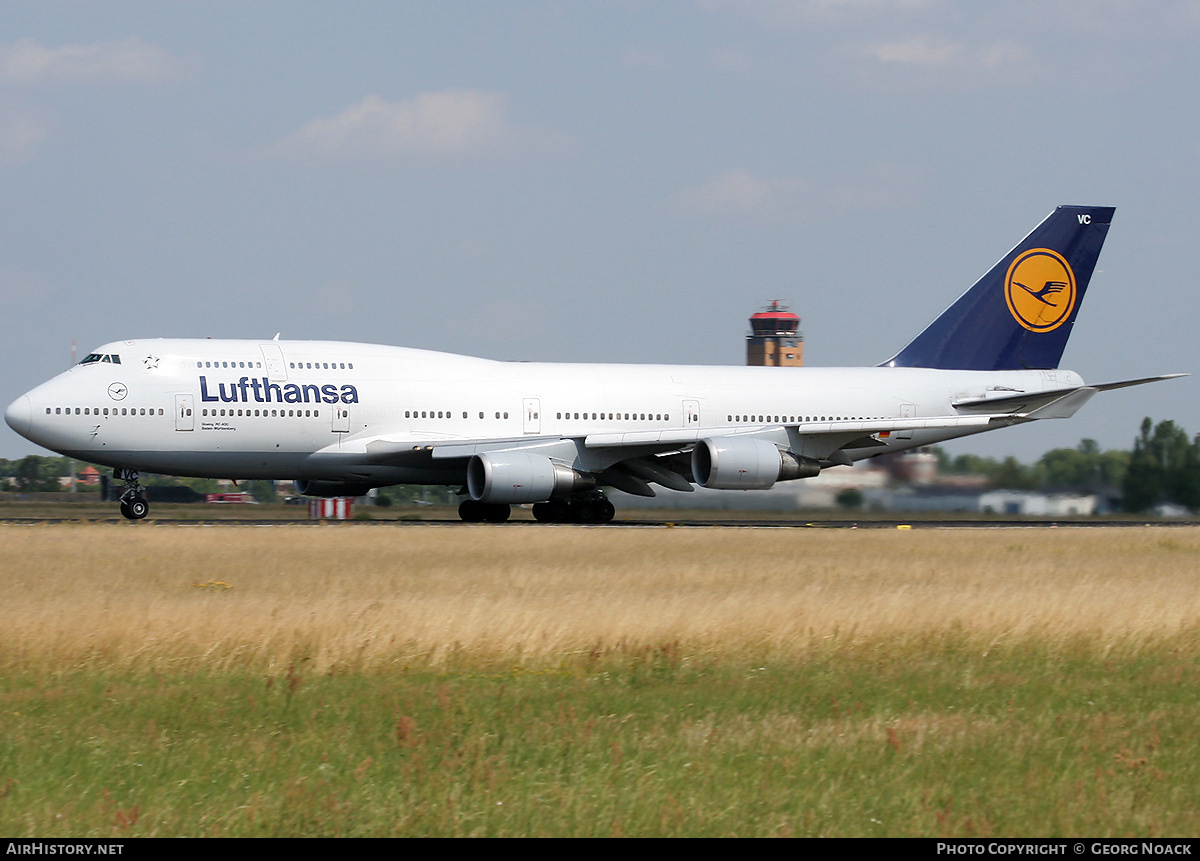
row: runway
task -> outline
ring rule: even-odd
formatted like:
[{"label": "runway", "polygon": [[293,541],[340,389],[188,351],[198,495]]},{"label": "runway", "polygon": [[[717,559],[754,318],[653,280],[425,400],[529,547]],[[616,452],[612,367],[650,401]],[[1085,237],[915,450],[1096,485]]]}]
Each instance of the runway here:
[{"label": "runway", "polygon": [[516,519],[501,524],[465,523],[457,519],[332,520],[217,518],[149,518],[143,521],[128,521],[118,516],[106,517],[9,517],[0,519],[0,523],[19,525],[87,524],[119,524],[131,528],[149,528],[162,526],[344,527],[396,527],[435,526],[455,528],[654,529],[682,528],[687,529],[723,528],[740,529],[995,529],[1081,529],[1152,527],[1200,527],[1200,519],[1143,520],[1133,519],[1114,520],[980,519],[922,519],[906,518],[884,519],[749,519],[693,518],[673,520],[619,519],[607,524],[591,525],[567,524],[543,524],[532,520]]}]

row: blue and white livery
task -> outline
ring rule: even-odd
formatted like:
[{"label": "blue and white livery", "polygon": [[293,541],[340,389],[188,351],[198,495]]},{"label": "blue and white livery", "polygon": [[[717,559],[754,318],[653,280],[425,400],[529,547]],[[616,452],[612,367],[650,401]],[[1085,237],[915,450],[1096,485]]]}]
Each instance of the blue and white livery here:
[{"label": "blue and white livery", "polygon": [[879,366],[862,368],[779,368],[648,365],[513,363],[389,346],[320,341],[155,339],[119,341],[100,346],[76,366],[14,400],[5,411],[6,422],[21,435],[55,452],[114,468],[114,476],[125,481],[120,510],[136,520],[149,512],[138,472],[243,479],[293,479],[301,493],[322,496],[358,495],[373,487],[412,483],[460,487],[463,520],[505,521],[513,504],[532,503],[536,519],[553,522],[607,522],[615,515],[603,487],[652,497],[658,487],[687,493],[694,486],[739,490],[766,489],[778,482],[814,476],[827,467],[1038,419],[1069,417],[1099,391],[1170,378],[1166,376],[1094,385],[1058,365],[1115,210],[1105,207],[1061,206],[899,353]]}]

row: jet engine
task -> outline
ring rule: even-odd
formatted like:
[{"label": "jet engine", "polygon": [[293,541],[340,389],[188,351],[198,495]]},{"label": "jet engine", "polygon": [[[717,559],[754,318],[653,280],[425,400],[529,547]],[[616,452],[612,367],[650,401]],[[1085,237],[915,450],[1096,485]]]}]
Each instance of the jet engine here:
[{"label": "jet engine", "polygon": [[493,451],[474,455],[469,461],[467,469],[467,489],[472,499],[487,503],[507,503],[511,504],[543,502],[554,496],[592,489],[596,484],[595,478],[553,461],[544,456],[522,452]]},{"label": "jet engine", "polygon": [[815,461],[805,458],[800,458],[768,441],[746,437],[719,437],[701,440],[694,448],[692,454],[692,470],[695,480],[704,487],[720,489],[766,489],[781,481],[816,476],[820,471],[820,465]]},{"label": "jet engine", "polygon": [[366,495],[373,485],[358,483],[350,483],[337,481],[295,480],[293,484],[296,492],[302,495],[327,498],[334,497],[356,497]]}]

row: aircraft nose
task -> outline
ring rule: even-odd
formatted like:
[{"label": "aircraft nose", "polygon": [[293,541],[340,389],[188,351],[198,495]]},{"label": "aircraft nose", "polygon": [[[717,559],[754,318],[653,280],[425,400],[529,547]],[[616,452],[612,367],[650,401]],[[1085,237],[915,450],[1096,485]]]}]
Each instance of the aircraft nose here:
[{"label": "aircraft nose", "polygon": [[32,407],[28,396],[23,395],[8,406],[5,412],[5,421],[12,429],[23,436],[28,437],[32,422]]}]

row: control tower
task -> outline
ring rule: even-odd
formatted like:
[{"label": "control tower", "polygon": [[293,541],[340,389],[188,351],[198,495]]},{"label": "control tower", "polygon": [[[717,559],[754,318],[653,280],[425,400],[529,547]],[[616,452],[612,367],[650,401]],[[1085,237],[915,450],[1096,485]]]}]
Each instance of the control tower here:
[{"label": "control tower", "polygon": [[749,317],[751,331],[747,338],[747,366],[773,366],[798,367],[803,365],[803,337],[799,330],[800,317],[788,311],[786,306],[775,300],[763,310]]}]

